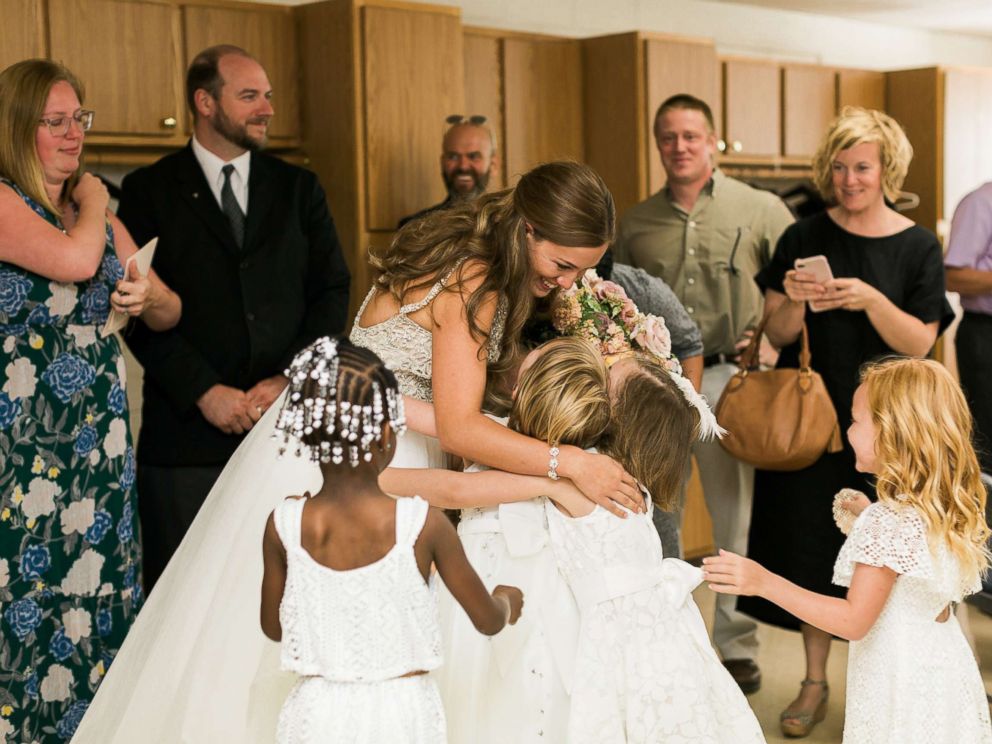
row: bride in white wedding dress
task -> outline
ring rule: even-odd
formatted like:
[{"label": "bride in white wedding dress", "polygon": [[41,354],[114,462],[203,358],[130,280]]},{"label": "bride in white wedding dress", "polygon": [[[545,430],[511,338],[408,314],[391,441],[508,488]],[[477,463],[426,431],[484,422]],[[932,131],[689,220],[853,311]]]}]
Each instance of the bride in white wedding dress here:
[{"label": "bride in white wedding dress", "polygon": [[[527,475],[545,475],[550,457],[546,445],[495,423],[480,412],[506,403],[504,382],[517,361],[517,339],[535,298],[572,284],[585,270],[596,264],[613,236],[615,215],[612,198],[602,180],[588,167],[573,163],[549,163],[524,174],[515,189],[481,197],[475,204],[432,216],[403,230],[384,255],[371,257],[377,280],[357,317],[350,339],[375,351],[395,372],[404,395],[434,404],[439,440],[409,431],[400,441],[392,467],[440,467],[444,451],[496,468]],[[76,744],[175,744],[273,742],[278,711],[295,678],[278,670],[279,646],[264,637],[259,624],[262,536],[267,515],[285,495],[317,490],[321,471],[305,458],[278,457],[280,445],[272,437],[281,399],[262,418],[231,459],[145,605],[72,740]],[[612,458],[562,446],[557,470],[596,502],[635,496],[636,482]]]}]

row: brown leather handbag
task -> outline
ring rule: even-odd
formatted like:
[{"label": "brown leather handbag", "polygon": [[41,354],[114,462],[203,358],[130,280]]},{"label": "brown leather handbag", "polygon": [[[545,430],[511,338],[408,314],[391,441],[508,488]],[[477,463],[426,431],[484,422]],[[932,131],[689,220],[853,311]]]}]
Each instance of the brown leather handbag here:
[{"label": "brown leather handbag", "polygon": [[796,369],[759,370],[758,353],[764,329],[764,319],[740,358],[739,369],[726,385],[715,410],[717,420],[729,433],[719,441],[725,450],[738,459],[762,469],[781,471],[799,470],[812,464],[825,452],[839,452],[842,448],[837,415],[821,376],[812,369],[807,329],[804,322],[801,334],[800,367]]}]

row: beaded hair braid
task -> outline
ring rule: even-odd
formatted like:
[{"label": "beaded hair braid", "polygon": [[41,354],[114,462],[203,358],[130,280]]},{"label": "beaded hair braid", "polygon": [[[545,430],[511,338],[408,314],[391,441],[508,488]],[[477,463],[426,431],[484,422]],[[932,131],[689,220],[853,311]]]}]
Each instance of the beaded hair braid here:
[{"label": "beaded hair braid", "polygon": [[296,440],[296,457],[306,448],[313,462],[342,464],[347,450],[348,463],[353,467],[372,460],[371,445],[382,438],[384,424],[388,423],[396,435],[402,434],[406,428],[402,397],[395,376],[374,353],[342,338],[322,337],[296,355],[285,374],[291,381],[276,423],[274,438],[283,440],[278,454],[284,454],[292,438]]}]

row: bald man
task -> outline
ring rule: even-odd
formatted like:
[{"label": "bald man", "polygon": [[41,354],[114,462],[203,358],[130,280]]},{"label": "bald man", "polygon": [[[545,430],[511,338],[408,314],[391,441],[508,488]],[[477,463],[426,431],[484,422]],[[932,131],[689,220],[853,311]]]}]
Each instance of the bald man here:
[{"label": "bald man", "polygon": [[475,199],[486,191],[490,178],[498,172],[499,164],[495,140],[489,127],[484,124],[474,124],[467,120],[452,124],[444,135],[440,160],[442,177],[448,193],[447,198],[442,202],[401,219],[398,224],[398,228],[435,211],[447,209],[461,202]]}]

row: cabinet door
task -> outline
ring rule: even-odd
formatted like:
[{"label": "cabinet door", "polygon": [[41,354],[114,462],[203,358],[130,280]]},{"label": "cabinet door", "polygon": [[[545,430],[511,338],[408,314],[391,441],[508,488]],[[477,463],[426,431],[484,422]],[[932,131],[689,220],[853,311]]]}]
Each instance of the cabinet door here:
[{"label": "cabinet door", "polygon": [[446,115],[464,112],[462,33],[458,13],[428,12],[395,8],[366,6],[363,10],[365,143],[366,158],[367,229],[393,231],[400,218],[443,199],[444,189],[438,170]]},{"label": "cabinet door", "polygon": [[504,44],[504,92],[506,139],[505,152],[508,183],[514,184],[524,172],[543,162],[562,159],[583,160],[583,115],[581,50],[578,42],[517,39],[505,39]]},{"label": "cabinet door", "polygon": [[709,44],[649,39],[645,41],[647,142],[647,151],[649,182],[649,193],[655,193],[664,185],[665,175],[655,141],[653,127],[656,110],[668,97],[680,93],[688,93],[704,101],[711,107],[716,127],[720,126],[721,103],[719,93],[719,83],[720,71],[714,45]]},{"label": "cabinet door", "polygon": [[45,56],[43,9],[41,0],[5,0],[3,6],[3,31],[0,35],[0,71],[14,63],[26,59]]},{"label": "cabinet door", "polygon": [[834,70],[828,68],[786,65],[782,68],[783,111],[784,127],[783,154],[788,157],[810,157],[814,154],[825,131],[836,112],[836,76]]},{"label": "cabinet door", "polygon": [[773,156],[779,155],[781,144],[781,104],[779,67],[775,64],[756,61],[727,60],[723,63],[725,135],[728,155]]},{"label": "cabinet door", "polygon": [[[494,36],[466,33],[464,37],[465,113],[469,115],[483,115],[487,117],[489,126],[497,140],[497,151],[502,159],[502,149],[505,139],[502,111],[503,107],[502,90],[501,40]],[[506,184],[505,168],[501,167],[498,173],[490,181],[489,190],[497,190]]]},{"label": "cabinet door", "polygon": [[273,90],[272,104],[275,112],[270,124],[269,137],[274,140],[295,140],[299,138],[299,75],[298,48],[291,9],[280,7],[237,8],[191,5],[183,7],[183,24],[185,39],[185,62],[187,66],[194,56],[204,49],[220,43],[236,45],[246,50],[260,62],[265,69]]},{"label": "cabinet door", "polygon": [[177,138],[179,130],[177,126],[183,110],[179,10],[175,5],[137,0],[49,0],[50,56],[65,63],[85,84],[87,91],[86,106],[96,111],[93,134],[135,135]]},{"label": "cabinet door", "polygon": [[864,70],[839,70],[838,75],[838,111],[846,106],[858,106],[870,109],[885,110],[885,73],[881,72]]}]

